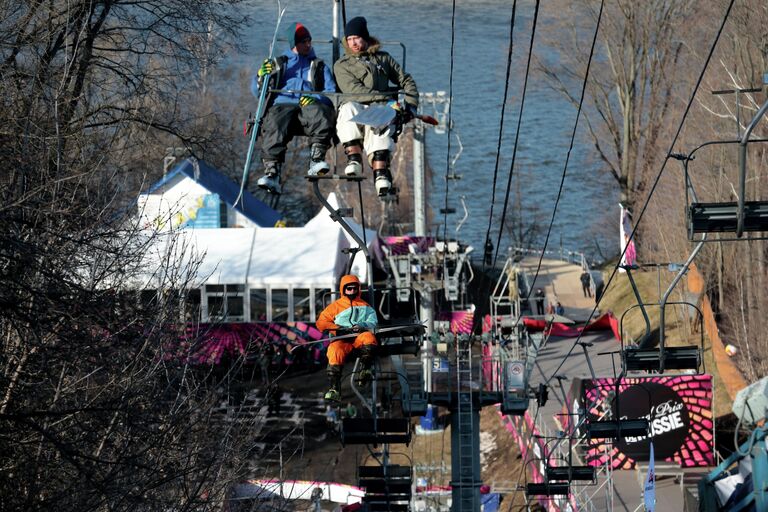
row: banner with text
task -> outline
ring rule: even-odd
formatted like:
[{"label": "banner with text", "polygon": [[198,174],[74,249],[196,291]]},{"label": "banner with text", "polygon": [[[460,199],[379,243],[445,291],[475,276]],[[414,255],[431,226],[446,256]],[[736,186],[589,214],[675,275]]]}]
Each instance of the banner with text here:
[{"label": "banner with text", "polygon": [[714,465],[712,393],[712,377],[708,375],[679,375],[673,376],[622,378],[617,390],[616,380],[612,378],[581,380],[580,408],[588,414],[587,422],[619,418],[624,419],[648,418],[650,426],[649,436],[622,437],[610,444],[598,439],[589,441],[587,456],[588,465],[600,466],[610,460],[614,469],[633,469],[636,462],[648,462],[650,458],[650,443],[652,437],[656,461],[674,462],[683,467],[701,467]]}]

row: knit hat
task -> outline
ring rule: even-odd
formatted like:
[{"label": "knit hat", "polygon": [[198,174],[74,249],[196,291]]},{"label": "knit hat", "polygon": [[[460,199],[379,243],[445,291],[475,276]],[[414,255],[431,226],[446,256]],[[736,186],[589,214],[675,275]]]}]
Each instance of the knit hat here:
[{"label": "knit hat", "polygon": [[358,36],[368,41],[370,37],[367,26],[367,20],[363,17],[355,17],[348,21],[345,27],[345,37]]},{"label": "knit hat", "polygon": [[286,30],[286,36],[288,40],[289,46],[291,49],[295,47],[297,42],[300,42],[308,38],[311,38],[311,35],[307,28],[300,23],[296,22],[289,25]]}]

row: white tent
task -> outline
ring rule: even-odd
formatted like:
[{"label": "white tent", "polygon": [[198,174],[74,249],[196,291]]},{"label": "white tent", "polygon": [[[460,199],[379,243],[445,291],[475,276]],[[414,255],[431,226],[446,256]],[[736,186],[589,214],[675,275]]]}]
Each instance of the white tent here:
[{"label": "white tent", "polygon": [[[142,267],[142,278],[137,286],[146,289],[161,289],[171,285],[169,276],[173,275],[175,283],[184,282],[189,289],[213,285],[244,285],[249,289],[277,288],[290,290],[296,288],[319,290],[335,290],[336,283],[345,270],[349,257],[341,250],[357,244],[323,209],[303,227],[269,228],[180,229],[169,233],[155,234],[155,241],[151,243]],[[364,255],[358,251],[351,270],[364,282],[368,282],[368,272]],[[375,231],[366,228],[365,239],[370,251],[376,243],[378,237]],[[345,219],[362,239],[363,229],[351,219]],[[338,201],[334,193],[328,195],[328,201],[334,208],[338,208]]]}]

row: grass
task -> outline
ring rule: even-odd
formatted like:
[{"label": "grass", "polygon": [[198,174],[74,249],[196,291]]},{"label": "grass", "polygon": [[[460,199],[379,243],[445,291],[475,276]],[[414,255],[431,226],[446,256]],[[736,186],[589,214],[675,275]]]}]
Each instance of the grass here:
[{"label": "grass", "polygon": [[[701,333],[696,322],[689,321],[689,306],[667,305],[665,324],[665,341],[668,346],[697,345],[701,342]],[[622,314],[637,303],[626,274],[618,274],[605,292],[600,304],[601,311],[612,311],[620,321]],[[675,275],[663,268],[658,272],[654,270],[634,271],[632,275],[644,304],[657,303]],[[720,377],[713,357],[711,344],[708,336],[704,332],[704,363],[705,371],[713,376],[714,396],[714,413],[716,417],[731,413],[732,401]],[[624,314],[623,329],[625,341],[637,341],[646,333],[646,325],[640,309],[636,307]],[[647,311],[651,328],[652,338],[657,344],[660,319],[660,308],[656,306],[648,306]],[[686,278],[683,278],[669,298],[669,302],[680,302],[685,301]],[[610,276],[606,272],[605,279]]]}]

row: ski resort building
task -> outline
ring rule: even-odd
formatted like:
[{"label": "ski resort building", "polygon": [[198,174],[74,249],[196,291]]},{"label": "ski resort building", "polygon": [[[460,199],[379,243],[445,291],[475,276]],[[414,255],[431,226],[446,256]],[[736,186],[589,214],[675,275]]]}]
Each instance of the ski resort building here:
[{"label": "ski resort building", "polygon": [[[355,245],[348,234],[325,213],[321,212],[302,227],[285,227],[278,213],[246,191],[237,203],[238,185],[204,162],[189,157],[140,197],[138,212],[142,227],[153,237],[143,265],[145,269],[139,287],[146,290],[161,290],[170,273],[190,291],[190,301],[200,307],[186,320],[196,322],[302,322],[313,323],[343,274],[349,270],[367,283],[367,267],[363,254],[349,255],[343,250]],[[378,243],[376,231],[366,230],[365,237],[370,249]],[[338,208],[336,194],[330,193],[327,201]],[[362,236],[363,229],[351,219],[346,220]]]}]

